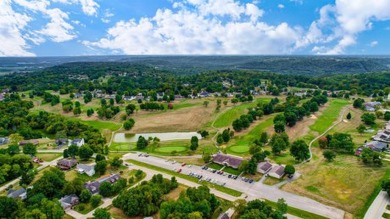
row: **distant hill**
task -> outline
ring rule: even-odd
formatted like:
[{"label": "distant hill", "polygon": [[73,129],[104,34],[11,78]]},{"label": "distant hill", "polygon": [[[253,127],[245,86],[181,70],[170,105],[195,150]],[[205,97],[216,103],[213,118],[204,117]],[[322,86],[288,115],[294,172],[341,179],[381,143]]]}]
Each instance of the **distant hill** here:
[{"label": "distant hill", "polygon": [[26,58],[0,58],[0,72],[9,72],[32,71],[66,63],[79,62],[125,62],[141,64],[160,69],[168,70],[178,74],[192,74],[210,70],[221,70],[246,69],[272,72],[286,74],[318,75],[362,73],[390,71],[390,57],[384,56],[286,56],[84,56],[82,57],[48,57]]}]

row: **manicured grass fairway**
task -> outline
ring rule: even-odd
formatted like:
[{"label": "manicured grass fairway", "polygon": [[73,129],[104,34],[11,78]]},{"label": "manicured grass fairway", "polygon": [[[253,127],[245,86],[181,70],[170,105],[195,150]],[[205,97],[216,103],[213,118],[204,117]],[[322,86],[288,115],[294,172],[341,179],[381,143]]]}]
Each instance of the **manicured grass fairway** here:
[{"label": "manicured grass fairway", "polygon": [[322,133],[332,125],[334,121],[336,121],[339,117],[342,108],[350,103],[348,102],[350,101],[343,99],[333,99],[328,102],[330,102],[328,107],[323,111],[322,115],[318,118],[314,124],[310,126],[310,130],[320,133]]},{"label": "manicured grass fairway", "polygon": [[155,151],[165,153],[170,153],[174,151],[179,152],[183,152],[187,150],[187,147],[181,146],[177,147],[160,147],[155,149]]},{"label": "manicured grass fairway", "polygon": [[256,126],[248,133],[244,135],[234,137],[231,141],[231,143],[227,149],[227,153],[236,154],[238,155],[247,154],[249,150],[250,145],[252,145],[254,140],[260,137],[262,131],[273,125],[273,119],[275,115],[273,115],[268,118],[260,123]]},{"label": "manicured grass fairway", "polygon": [[242,115],[246,113],[247,109],[251,107],[255,107],[257,104],[258,103],[268,103],[270,100],[270,98],[260,98],[253,102],[249,103],[243,103],[239,105],[235,106],[231,109],[230,109],[219,116],[217,120],[215,121],[214,126],[217,128],[227,127],[231,125],[234,120],[238,118]]}]

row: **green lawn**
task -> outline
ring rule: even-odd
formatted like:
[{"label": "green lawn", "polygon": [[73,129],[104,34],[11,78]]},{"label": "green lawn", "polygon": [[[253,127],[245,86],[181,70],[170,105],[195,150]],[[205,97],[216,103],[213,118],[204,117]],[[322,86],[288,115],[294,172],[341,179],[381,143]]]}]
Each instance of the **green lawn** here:
[{"label": "green lawn", "polygon": [[209,168],[213,168],[211,169],[219,170],[223,168],[225,166],[215,163],[211,163],[206,166]]},{"label": "green lawn", "polygon": [[36,156],[46,162],[49,162],[53,160],[62,156],[62,154],[56,153],[38,153]]},{"label": "green lawn", "polygon": [[112,130],[110,131],[115,131],[119,129],[122,125],[122,124],[110,121],[106,121],[96,120],[87,121],[79,120],[80,122],[84,124],[89,125],[100,130],[107,129]]},{"label": "green lawn", "polygon": [[237,169],[236,169],[229,167],[225,167],[223,170],[224,172],[229,173],[234,175],[238,175],[242,172],[240,171]]},{"label": "green lawn", "polygon": [[166,147],[159,147],[155,149],[155,152],[170,153],[172,153],[174,151],[179,152],[183,152],[187,150],[188,150],[188,148],[183,146],[174,146],[170,147],[168,146]]},{"label": "green lawn", "polygon": [[260,98],[256,100],[256,101],[248,103],[243,103],[232,108],[228,110],[222,114],[218,117],[214,124],[214,126],[218,128],[227,127],[231,125],[234,120],[238,118],[242,115],[246,113],[248,108],[253,107],[254,107],[259,103],[268,103],[270,100],[270,98]]},{"label": "green lawn", "polygon": [[242,193],[238,191],[229,188],[214,184],[204,181],[200,182],[197,178],[186,175],[169,170],[166,169],[138,161],[134,160],[127,160],[127,162],[132,163],[136,165],[144,167],[155,170],[161,172],[169,174],[176,177],[183,178],[183,179],[204,185],[210,188],[213,188],[217,190],[233,196],[238,197],[242,195]]},{"label": "green lawn", "polygon": [[[300,218],[307,219],[327,219],[327,218],[316,214],[299,209],[288,206],[288,208],[287,213],[292,215],[297,216]],[[267,200],[265,200],[266,203],[275,209],[277,209],[277,203]]]},{"label": "green lawn", "polygon": [[[96,209],[89,203],[81,203],[77,205],[74,208],[74,210],[82,214],[86,214],[93,210],[94,209]],[[99,204],[99,207],[102,203],[103,205],[103,201],[102,200]]]},{"label": "green lawn", "polygon": [[275,115],[273,115],[261,122],[245,135],[240,136],[236,136],[231,140],[227,149],[227,153],[234,154],[238,155],[247,154],[249,150],[249,148],[257,138],[259,138],[262,132],[263,131],[269,127],[273,125],[273,119]]},{"label": "green lawn", "polygon": [[349,101],[344,99],[332,99],[329,101],[329,105],[317,119],[315,123],[308,128],[311,128],[309,129],[318,133],[322,133],[330,127],[333,123],[335,121],[339,118],[340,112],[343,107],[349,104]]}]

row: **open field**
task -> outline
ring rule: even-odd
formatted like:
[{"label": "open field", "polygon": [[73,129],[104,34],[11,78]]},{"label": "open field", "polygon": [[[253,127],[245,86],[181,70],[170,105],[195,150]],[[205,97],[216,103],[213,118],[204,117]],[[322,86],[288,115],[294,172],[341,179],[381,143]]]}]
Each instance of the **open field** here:
[{"label": "open field", "polygon": [[247,109],[251,107],[255,107],[258,103],[266,103],[270,101],[270,98],[258,98],[260,99],[256,99],[254,102],[246,103],[242,103],[232,108],[221,114],[215,122],[214,127],[218,128],[227,127],[231,125],[234,120],[238,118],[242,115],[246,113]]},{"label": "open field", "polygon": [[36,156],[46,162],[49,162],[53,160],[62,156],[62,154],[54,153],[39,153],[37,154],[36,155]]},{"label": "open field", "polygon": [[[314,160],[297,168],[302,175],[299,179],[290,184],[284,185],[283,190],[306,196],[314,199],[326,204],[332,205],[351,213],[356,214],[363,208],[367,200],[375,190],[375,185],[379,184],[385,175],[389,165],[385,163],[383,167],[372,167],[362,164],[355,156],[338,154],[334,162],[326,162],[322,156],[317,160]],[[314,148],[316,154],[320,154],[321,150],[317,148]]]},{"label": "open field", "polygon": [[175,110],[171,110],[160,112],[136,112],[133,117],[136,121],[135,125],[130,132],[137,133],[160,132],[190,131],[197,131],[205,127],[205,126],[213,117],[215,113],[215,101],[210,100],[208,107],[203,106],[199,101],[203,101],[207,99],[200,100],[194,100],[194,106],[182,108]]}]

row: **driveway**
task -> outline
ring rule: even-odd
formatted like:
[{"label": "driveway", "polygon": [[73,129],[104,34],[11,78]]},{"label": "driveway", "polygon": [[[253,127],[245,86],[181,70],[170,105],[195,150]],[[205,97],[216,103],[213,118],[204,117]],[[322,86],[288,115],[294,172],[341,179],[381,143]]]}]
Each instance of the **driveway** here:
[{"label": "driveway", "polygon": [[364,217],[364,219],[377,219],[382,218],[383,213],[386,211],[386,206],[390,204],[390,200],[388,195],[387,192],[383,191],[381,191],[376,198],[367,211]]},{"label": "driveway", "polygon": [[[262,184],[263,183],[257,182],[252,183],[244,182],[240,177],[236,180],[229,178],[225,175],[221,175],[205,170],[198,166],[192,165],[191,167],[187,166],[182,166],[181,163],[174,163],[165,159],[155,157],[151,156],[147,157],[143,156],[138,156],[138,154],[130,153],[123,156],[124,160],[131,159],[146,163],[163,168],[176,171],[180,169],[182,174],[187,174],[193,173],[203,175],[202,180],[210,179],[214,183],[219,184],[244,193],[247,195],[249,200],[256,199],[266,199],[275,202],[281,198],[285,199],[289,206],[290,206],[320,215],[334,219],[343,219],[345,212],[339,209],[325,205],[314,200],[287,192],[281,190],[275,187]],[[231,197],[226,197],[227,200],[236,199],[236,198],[221,192],[214,190],[212,192],[221,197],[229,196]],[[146,168],[139,168],[147,172],[153,172],[160,173],[157,171],[152,171]],[[199,184],[187,181],[194,186],[198,186]],[[182,179],[178,177],[178,181],[181,183]]]}]

